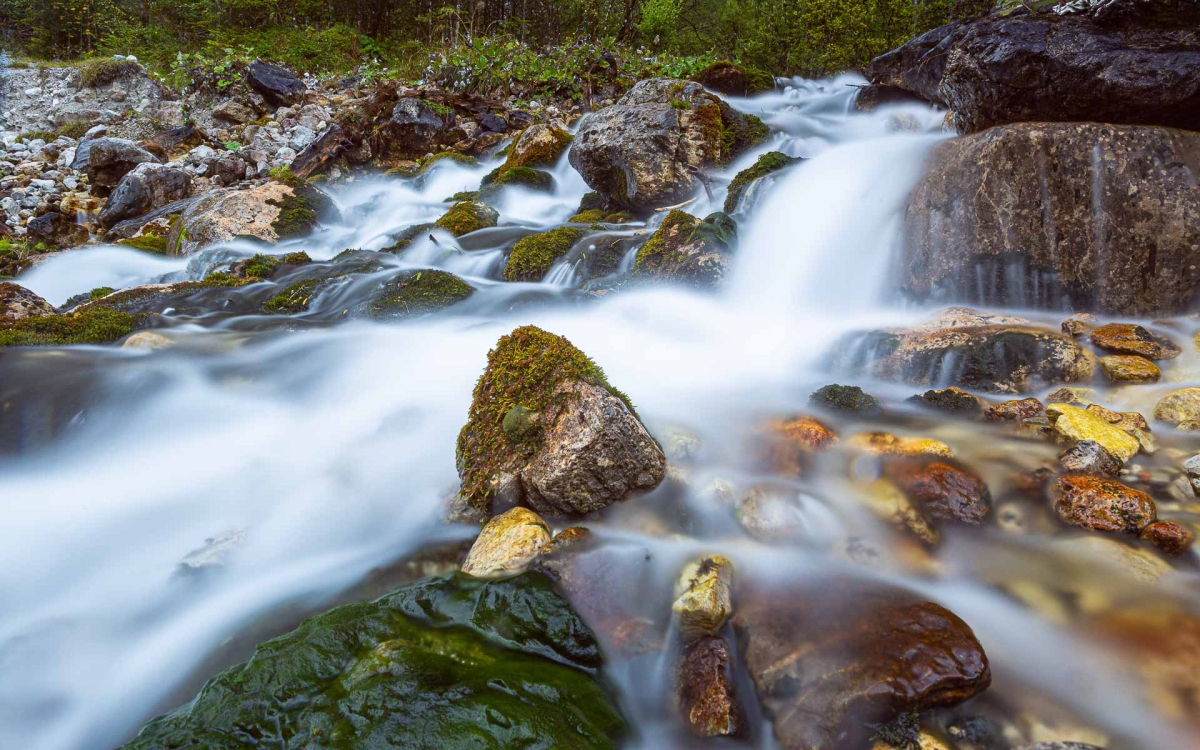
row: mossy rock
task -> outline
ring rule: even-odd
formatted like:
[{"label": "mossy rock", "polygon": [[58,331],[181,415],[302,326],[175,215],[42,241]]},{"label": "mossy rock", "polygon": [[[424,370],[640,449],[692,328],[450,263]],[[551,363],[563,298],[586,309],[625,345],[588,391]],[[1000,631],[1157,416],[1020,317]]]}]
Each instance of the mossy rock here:
[{"label": "mossy rock", "polygon": [[736,239],[736,225],[728,216],[720,212],[712,214],[702,221],[682,211],[672,210],[650,239],[638,250],[632,272],[634,276],[684,282],[693,286],[710,287],[719,285],[728,267],[727,253]]},{"label": "mossy rock", "polygon": [[597,677],[602,658],[593,634],[542,573],[531,572],[501,580],[482,580],[461,574],[425,579],[373,601],[340,607],[305,621],[291,633],[259,645],[251,659],[212,678],[193,701],[148,723],[122,750],[161,750],[165,748],[203,748],[207,750],[244,750],[250,747],[305,747],[309,750],[516,747],[532,750],[568,747],[595,750],[617,747],[628,731],[615,703]]},{"label": "mossy rock", "polygon": [[503,420],[512,408],[521,406],[532,412],[553,413],[569,395],[558,390],[564,383],[580,381],[599,386],[623,400],[633,414],[633,407],[626,396],[609,384],[601,368],[567,339],[533,326],[524,326],[501,338],[488,355],[488,364],[475,387],[467,424],[461,430],[457,440],[456,463],[461,481],[460,497],[473,508],[485,514],[489,512],[495,489],[491,482],[499,472],[526,464],[540,449],[539,441],[524,439],[514,442],[503,431]]},{"label": "mossy rock", "polygon": [[146,234],[136,237],[119,240],[116,244],[155,254],[165,255],[167,250],[167,237],[150,234]]},{"label": "mossy rock", "polygon": [[97,88],[139,73],[143,70],[139,64],[132,61],[107,58],[91,61],[80,69],[80,88]]},{"label": "mossy rock", "polygon": [[133,287],[114,292],[89,302],[77,311],[88,311],[101,308],[126,313],[135,313],[158,312],[169,307],[175,307],[198,292],[218,288],[237,288],[260,280],[244,278],[223,272],[215,272],[199,281],[190,281],[165,284],[152,284]]},{"label": "mossy rock", "polygon": [[409,227],[402,231],[398,234],[393,236],[393,244],[380,250],[380,252],[385,252],[396,253],[406,248],[414,242],[416,238],[431,231],[436,228],[436,225],[431,223],[424,223]]},{"label": "mossy rock", "polygon": [[567,131],[550,125],[538,124],[529,127],[518,136],[508,151],[505,162],[500,169],[502,172],[521,167],[552,167],[569,147],[573,138]]},{"label": "mossy rock", "polygon": [[280,240],[296,239],[308,236],[317,226],[321,220],[327,220],[337,216],[337,210],[329,196],[310,184],[299,184],[298,180],[293,179],[290,183],[293,193],[279,200],[268,199],[266,203],[280,208],[278,216],[270,225]]},{"label": "mossy rock", "polygon": [[731,96],[749,96],[774,90],[776,81],[769,73],[751,66],[741,66],[728,61],[718,61],[696,75],[693,80],[716,92]]},{"label": "mossy rock", "polygon": [[111,287],[98,287],[91,290],[88,294],[89,301],[94,301],[102,298],[114,293],[116,290]]},{"label": "mossy rock", "polygon": [[729,215],[723,212],[715,212],[705,217],[692,231],[688,237],[688,243],[712,241],[723,245],[730,250],[735,249],[737,240],[737,224]]},{"label": "mossy rock", "polygon": [[879,412],[881,408],[879,400],[873,396],[864,392],[861,387],[833,384],[822,387],[811,395],[809,403],[813,406],[834,411],[859,413],[864,414],[874,414]]},{"label": "mossy rock", "polygon": [[772,173],[779,171],[800,161],[799,157],[790,157],[780,152],[774,151],[760,156],[754,165],[739,172],[729,184],[723,208],[726,213],[733,213],[737,208],[742,196],[752,183]]},{"label": "mossy rock", "polygon": [[475,292],[474,288],[453,274],[435,269],[424,269],[419,271],[407,272],[387,282],[370,303],[369,313],[373,318],[401,317],[432,313],[465,300]]},{"label": "mossy rock", "polygon": [[486,204],[475,201],[463,201],[452,206],[450,210],[435,222],[434,226],[450,232],[453,236],[458,237],[478,230],[496,226],[499,218],[498,212]]},{"label": "mossy rock", "polygon": [[478,160],[474,157],[456,152],[439,152],[434,154],[422,162],[419,172],[422,174],[426,172],[433,166],[438,163],[451,162],[464,166],[475,167],[479,166]]},{"label": "mossy rock", "polygon": [[384,173],[384,177],[392,177],[404,179],[409,179],[417,177],[421,174],[421,168],[416,166],[398,166],[387,169]]},{"label": "mossy rock", "polygon": [[270,279],[283,262],[282,257],[260,254],[255,254],[241,267],[242,275],[247,278]]},{"label": "mossy rock", "polygon": [[269,314],[297,314],[308,311],[311,299],[317,295],[323,283],[329,281],[329,278],[321,278],[305,280],[291,284],[263,305],[263,311]]},{"label": "mossy rock", "polygon": [[486,188],[498,188],[510,185],[525,187],[535,191],[547,192],[552,191],[554,184],[553,177],[548,172],[528,167],[515,167],[501,172],[485,185]]},{"label": "mossy rock", "polygon": [[556,260],[568,252],[583,236],[583,231],[569,227],[561,227],[549,231],[526,236],[517,242],[514,246],[504,270],[505,281],[540,281]]},{"label": "mossy rock", "polygon": [[70,314],[37,316],[20,319],[0,329],[0,347],[11,346],[61,346],[79,344],[98,344],[112,342],[132,333],[142,318],[138,315],[134,315],[104,307],[95,307]]}]

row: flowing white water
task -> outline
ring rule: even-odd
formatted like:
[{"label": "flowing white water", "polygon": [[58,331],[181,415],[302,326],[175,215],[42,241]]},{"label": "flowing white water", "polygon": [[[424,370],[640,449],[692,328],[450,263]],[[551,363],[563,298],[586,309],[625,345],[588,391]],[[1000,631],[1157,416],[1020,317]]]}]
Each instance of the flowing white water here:
[{"label": "flowing white water", "polygon": [[[500,335],[528,322],[565,336],[604,366],[612,382],[627,392],[653,430],[681,424],[701,434],[707,471],[736,470],[736,437],[762,416],[800,408],[821,379],[820,358],[836,338],[850,329],[909,316],[882,305],[905,196],[939,135],[940,114],[917,107],[892,107],[868,115],[851,111],[852,77],[817,83],[797,81],[787,92],[734,103],[784,132],[765,147],[808,158],[773,186],[741,222],[735,277],[719,294],[665,288],[624,292],[581,304],[569,297],[574,271],[561,264],[543,284],[496,284],[504,248],[522,234],[567,220],[587,187],[564,160],[556,169],[553,194],[512,191],[500,205],[501,227],[456,240],[441,232],[418,239],[397,261],[403,267],[441,267],[461,275],[481,290],[461,310],[401,324],[362,323],[235,337],[204,321],[170,331],[178,346],[151,354],[111,348],[18,355],[83,374],[58,388],[89,393],[62,434],[0,462],[0,495],[7,509],[0,539],[0,749],[95,750],[117,745],[150,716],[182,699],[217,648],[281,609],[316,610],[374,570],[437,538],[469,538],[470,529],[447,528],[438,521],[441,502],[456,489],[455,440],[489,349]],[[1029,644],[1034,618],[965,576],[943,584],[919,584],[975,625],[997,671],[997,691],[1030,684],[1068,704],[1074,703],[1069,675],[1091,681],[1091,706],[1108,706],[1124,695],[1125,683],[1098,667],[1090,651],[1053,632]],[[432,170],[421,186],[366,180],[336,194],[345,222],[280,248],[327,260],[347,248],[379,249],[391,243],[387,235],[443,214],[448,194],[474,188],[487,169],[445,163]],[[185,261],[156,259],[115,247],[69,252],[40,266],[20,281],[56,303],[93,288],[203,275],[218,259],[249,255],[255,248],[237,244]],[[765,551],[734,540],[726,528],[703,540],[666,542],[604,520],[592,528],[657,550],[656,580],[667,585],[686,556],[716,547],[736,559],[740,575],[827,564],[807,549]],[[667,688],[632,673],[615,675],[644,747],[664,747],[672,735],[642,702],[646,690]],[[211,537],[244,531],[220,570],[201,578],[173,575],[180,560]],[[812,497],[801,520],[815,538],[826,538],[847,522],[835,503]],[[1167,731],[1133,712],[1118,714],[1107,727],[1156,747]],[[700,217],[719,206],[725,193],[719,180],[715,195],[687,207]],[[751,153],[729,168],[727,178],[755,159]]]}]

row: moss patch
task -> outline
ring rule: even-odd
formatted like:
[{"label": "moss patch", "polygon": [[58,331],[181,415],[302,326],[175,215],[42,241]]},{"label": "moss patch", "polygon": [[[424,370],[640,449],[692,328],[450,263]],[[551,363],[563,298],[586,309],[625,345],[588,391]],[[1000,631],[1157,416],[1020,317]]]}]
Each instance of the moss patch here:
[{"label": "moss patch", "polygon": [[560,407],[569,394],[555,392],[565,382],[582,381],[601,386],[620,398],[633,409],[626,396],[609,385],[600,367],[566,339],[533,326],[524,326],[501,338],[488,356],[488,363],[475,388],[468,421],[458,436],[456,459],[459,475],[462,482],[461,495],[472,507],[487,512],[490,508],[493,492],[490,480],[502,467],[525,464],[540,448],[539,441],[524,439],[514,442],[505,433],[503,427],[504,417],[517,405],[532,411],[546,413]]},{"label": "moss patch", "polygon": [[437,163],[449,161],[465,166],[475,167],[480,165],[478,160],[474,157],[456,152],[439,152],[431,156],[422,163],[419,172],[424,173]]},{"label": "moss patch", "polygon": [[307,311],[311,298],[317,293],[320,283],[326,279],[312,279],[292,284],[264,304],[263,311],[269,314],[293,314]]},{"label": "moss patch", "polygon": [[604,210],[598,208],[596,209],[591,209],[578,213],[571,217],[568,221],[575,223],[581,223],[590,224],[604,221],[606,215]]},{"label": "moss patch", "polygon": [[435,226],[449,231],[453,236],[458,237],[482,229],[496,226],[499,216],[495,210],[485,204],[472,201],[464,201],[454,205],[447,213],[435,222]]},{"label": "moss patch", "polygon": [[123,246],[131,247],[143,251],[161,255],[165,255],[167,250],[167,238],[160,236],[147,234],[136,237],[119,240],[117,244]]},{"label": "moss patch", "polygon": [[526,236],[517,242],[514,246],[504,270],[504,278],[508,281],[540,281],[556,260],[569,251],[583,237],[583,231],[569,227],[561,227],[545,232]]},{"label": "moss patch", "polygon": [[266,279],[270,279],[278,268],[283,263],[280,257],[261,254],[257,254],[248,260],[242,270],[245,277],[249,278]]},{"label": "moss patch", "polygon": [[60,346],[76,344],[96,344],[114,341],[132,333],[141,317],[103,307],[97,307],[72,314],[40,316],[21,319],[0,330],[0,346]]},{"label": "moss patch", "polygon": [[529,131],[523,131],[522,136],[518,137],[513,148],[510,149],[501,172],[520,167],[552,167],[572,143],[573,137],[565,131],[557,128],[545,126],[538,131],[541,137],[522,145],[521,140]]},{"label": "moss patch", "polygon": [[731,213],[735,210],[742,196],[751,184],[767,175],[785,168],[801,160],[797,157],[790,157],[778,151],[773,151],[760,156],[754,165],[738,173],[729,184],[727,194],[723,208],[726,213]]},{"label": "moss patch", "polygon": [[415,315],[434,312],[467,299],[474,293],[475,289],[454,274],[434,269],[426,269],[408,273],[386,283],[380,293],[372,300],[369,310],[371,316],[376,318]]},{"label": "moss patch", "polygon": [[279,200],[269,199],[266,203],[280,208],[278,217],[270,224],[280,240],[294,239],[308,236],[318,224],[320,216],[332,206],[330,199],[319,190],[309,187],[293,188],[294,193]]},{"label": "moss patch", "polygon": [[642,246],[637,253],[634,266],[635,272],[641,274],[655,274],[679,261],[676,251],[685,244],[693,231],[700,222],[697,218],[680,210],[672,210],[652,236]]},{"label": "moss patch", "polygon": [[114,293],[116,290],[111,287],[98,287],[91,290],[88,295],[89,301],[94,301],[102,298]]},{"label": "moss patch", "polygon": [[548,172],[527,167],[516,167],[499,172],[486,187],[497,188],[509,185],[516,185],[539,191],[547,192],[553,189],[553,178]]}]

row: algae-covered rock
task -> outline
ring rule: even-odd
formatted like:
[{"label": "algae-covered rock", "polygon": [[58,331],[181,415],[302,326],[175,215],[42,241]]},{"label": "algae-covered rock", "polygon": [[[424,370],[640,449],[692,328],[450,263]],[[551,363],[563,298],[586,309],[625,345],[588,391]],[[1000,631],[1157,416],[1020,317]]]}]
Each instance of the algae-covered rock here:
[{"label": "algae-covered rock", "polygon": [[485,197],[491,197],[499,188],[511,185],[525,187],[532,190],[543,192],[550,192],[555,184],[552,175],[546,171],[527,167],[514,167],[502,170],[497,170],[485,177],[482,183],[480,194]]},{"label": "algae-covered rock", "polygon": [[[665,457],[660,447],[644,428],[625,396],[609,385],[600,367],[565,339],[532,326],[524,326],[501,338],[488,357],[488,366],[476,385],[467,423],[458,434],[457,465],[462,484],[461,495],[474,508],[486,512],[497,494],[515,504],[522,501],[540,513],[563,514],[588,513],[624,499],[634,490],[649,490],[660,482],[665,471]],[[537,436],[508,436],[503,427],[505,416],[518,405],[537,415]]]},{"label": "algae-covered rock", "polygon": [[293,632],[258,646],[252,659],[211,679],[192,702],[148,723],[123,750],[201,749],[242,750],[248,747],[303,747],[311,750],[511,747],[534,748],[615,748],[626,730],[622,717],[595,675],[602,659],[593,634],[541,573],[528,573],[502,580],[486,581],[461,575],[424,579],[374,601],[343,606],[308,620]]},{"label": "algae-covered rock", "polygon": [[729,267],[728,251],[737,227],[725,214],[712,214],[703,221],[680,210],[672,210],[659,227],[637,252],[632,276],[684,282],[690,285],[704,287],[717,286],[724,278]]},{"label": "algae-covered rock", "polygon": [[1157,383],[1162,374],[1160,369],[1156,364],[1142,356],[1132,355],[1111,355],[1100,358],[1100,365],[1107,379],[1115,383]]},{"label": "algae-covered rock", "polygon": [[309,303],[331,279],[325,278],[315,278],[294,283],[286,287],[264,304],[263,311],[270,314],[294,314],[304,312],[309,309]]},{"label": "algae-covered rock", "polygon": [[462,567],[463,573],[479,577],[515,572],[520,570],[534,558],[551,540],[550,528],[537,514],[525,508],[517,507],[493,518],[486,524],[472,546]]},{"label": "algae-covered rock", "polygon": [[850,412],[871,415],[878,413],[881,408],[879,400],[875,397],[864,392],[861,387],[836,384],[821,387],[811,395],[809,401],[810,405],[829,410],[841,412]]},{"label": "algae-covered rock", "polygon": [[736,210],[743,195],[753,183],[769,175],[780,171],[800,161],[799,157],[790,157],[778,151],[772,151],[760,156],[754,165],[739,172],[729,184],[723,208],[726,213],[732,213]]},{"label": "algae-covered rock", "polygon": [[561,227],[549,231],[527,236],[518,241],[514,246],[504,270],[504,278],[508,281],[540,281],[556,260],[568,252],[583,236],[583,231],[569,227]]},{"label": "algae-covered rock", "polygon": [[605,199],[636,212],[676,204],[688,198],[700,184],[699,172],[724,163],[767,137],[768,129],[756,116],[740,114],[697,83],[663,78],[640,81],[614,105],[584,116],[568,157],[588,185]]},{"label": "algae-covered rock", "polygon": [[483,203],[475,201],[463,201],[453,205],[448,212],[435,222],[435,226],[450,232],[453,236],[458,237],[482,229],[496,226],[499,218],[498,211]]},{"label": "algae-covered rock", "polygon": [[534,124],[524,130],[510,148],[505,161],[501,168],[501,172],[516,168],[552,167],[571,144],[572,136],[564,130],[553,125],[543,124]]},{"label": "algae-covered rock", "polygon": [[369,307],[369,315],[376,318],[409,316],[435,312],[467,299],[474,293],[475,289],[457,276],[448,272],[436,269],[424,269],[419,271],[409,271],[385,283],[373,297]]}]

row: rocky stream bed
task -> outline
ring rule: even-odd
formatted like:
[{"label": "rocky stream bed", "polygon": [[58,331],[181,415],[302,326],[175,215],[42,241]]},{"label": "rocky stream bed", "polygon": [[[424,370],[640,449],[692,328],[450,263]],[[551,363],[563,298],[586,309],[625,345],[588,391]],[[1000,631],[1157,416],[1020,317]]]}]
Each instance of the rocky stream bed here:
[{"label": "rocky stream bed", "polygon": [[0,494],[9,510],[0,538],[0,746],[41,750],[725,747],[900,750],[1115,750],[1195,747],[1200,730],[1200,570],[1193,545],[1200,511],[1200,12],[1133,1],[997,14],[935,30],[878,59],[861,75],[768,81],[726,63],[686,80],[608,81],[591,102],[516,103],[382,81],[305,79],[258,61],[229,90],[173,92],[128,58],[89,68],[10,68],[0,82]]}]

